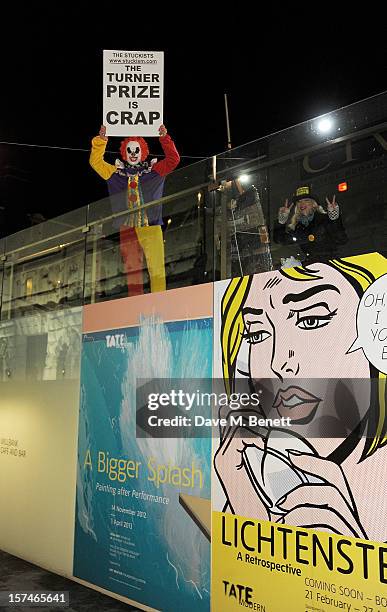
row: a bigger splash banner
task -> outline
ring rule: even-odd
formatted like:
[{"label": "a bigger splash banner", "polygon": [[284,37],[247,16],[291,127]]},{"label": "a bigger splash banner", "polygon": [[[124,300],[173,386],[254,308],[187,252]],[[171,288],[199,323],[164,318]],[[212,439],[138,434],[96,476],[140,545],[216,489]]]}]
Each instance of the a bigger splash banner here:
[{"label": "a bigger splash banner", "polygon": [[130,298],[85,307],[82,358],[74,564],[74,575],[87,581],[157,610],[208,612],[210,608],[210,553],[209,534],[192,519],[205,506],[209,512],[211,469],[211,441],[207,439],[178,439],[136,438],[136,378],[211,378],[213,338],[212,325],[212,284],[204,286]]}]

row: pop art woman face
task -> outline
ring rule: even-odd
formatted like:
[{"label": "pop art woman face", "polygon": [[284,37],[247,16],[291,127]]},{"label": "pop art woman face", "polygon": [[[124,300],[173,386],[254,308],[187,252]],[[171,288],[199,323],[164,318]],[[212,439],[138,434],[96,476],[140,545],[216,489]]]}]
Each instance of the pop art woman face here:
[{"label": "pop art woman face", "polygon": [[[356,319],[360,296],[375,280],[385,273],[387,262],[383,256],[375,253],[305,268],[298,268],[232,280],[223,296],[221,336],[224,380],[228,391],[248,380],[257,390],[262,389],[261,411],[268,417],[290,416],[293,425],[285,433],[246,426],[229,426],[221,430],[219,447],[214,455],[214,467],[225,497],[223,511],[351,536],[387,541],[386,510],[387,439],[386,432],[386,377],[369,364],[361,350],[348,352],[357,336]],[[278,499],[273,497],[275,486],[289,476],[289,468],[297,471],[301,484],[285,482],[285,494]],[[277,449],[281,449],[282,457],[279,467]],[[360,431],[367,434],[359,439]]]},{"label": "pop art woman face", "polygon": [[262,408],[266,416],[274,418],[289,417],[299,433],[308,436],[345,438],[357,426],[369,407],[370,388],[368,382],[370,374],[369,364],[362,351],[347,353],[357,336],[356,315],[359,298],[355,290],[338,270],[326,264],[316,264],[313,268],[317,274],[310,280],[299,281],[284,276],[278,272],[268,279],[268,275],[255,275],[242,310],[244,324],[243,341],[245,354],[247,349],[248,372],[244,372],[237,366],[238,372],[250,376],[255,387],[262,390]]}]

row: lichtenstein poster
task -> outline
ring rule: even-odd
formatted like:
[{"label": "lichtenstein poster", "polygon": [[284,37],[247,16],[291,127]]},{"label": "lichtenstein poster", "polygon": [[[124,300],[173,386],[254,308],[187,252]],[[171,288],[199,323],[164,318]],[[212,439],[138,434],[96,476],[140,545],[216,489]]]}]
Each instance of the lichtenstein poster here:
[{"label": "lichtenstein poster", "polygon": [[[380,612],[387,608],[387,418],[386,395],[387,351],[387,259],[375,253],[214,283],[214,376],[223,378],[225,390],[233,400],[221,426],[215,429],[213,453],[212,528],[212,610],[225,612],[246,609],[268,612],[329,612],[340,609],[349,612]],[[260,400],[245,407],[238,406],[238,393],[246,388]]]},{"label": "lichtenstein poster", "polygon": [[74,561],[74,576],[152,608],[166,612],[186,611],[207,612],[210,608],[210,545],[200,518],[201,513],[210,515],[211,438],[178,438],[136,437],[136,383],[137,379],[190,378],[211,379],[213,338],[213,286],[210,284],[85,306],[83,332]]}]

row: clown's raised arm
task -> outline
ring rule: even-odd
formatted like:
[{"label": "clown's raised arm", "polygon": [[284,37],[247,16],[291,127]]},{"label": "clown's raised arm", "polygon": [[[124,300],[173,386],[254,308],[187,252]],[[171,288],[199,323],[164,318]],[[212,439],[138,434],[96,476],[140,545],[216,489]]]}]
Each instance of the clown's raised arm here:
[{"label": "clown's raised arm", "polygon": [[152,169],[157,172],[161,176],[165,176],[171,172],[176,168],[180,161],[180,156],[172,139],[167,133],[167,130],[164,125],[161,125],[159,129],[159,140],[165,154],[165,158],[159,161],[154,165]]},{"label": "clown's raised arm", "polygon": [[100,129],[99,134],[92,139],[92,147],[90,155],[89,162],[91,166],[103,179],[107,180],[116,172],[116,168],[114,165],[107,163],[104,159],[104,155],[108,140],[106,136],[106,127],[102,125]]},{"label": "clown's raised arm", "polygon": [[[101,126],[99,134],[92,139],[92,145],[89,162],[92,167],[103,179],[108,180],[120,169],[121,165],[118,159],[115,165],[109,163],[104,160],[104,156],[108,140],[105,126]],[[172,139],[167,133],[165,126],[163,124],[159,129],[159,139],[165,155],[165,158],[151,165],[151,170],[163,177],[167,175],[176,168],[180,160],[180,156]],[[130,138],[123,142],[125,151],[121,145],[121,153],[124,164],[127,163],[133,167],[137,166],[140,162],[144,162],[148,154],[148,148],[145,141],[139,138]],[[136,152],[134,145],[138,140],[140,144],[140,151]],[[143,142],[143,147],[141,152],[141,145]],[[130,141],[134,144],[130,145]],[[133,151],[129,150],[133,147]],[[137,153],[138,158],[135,159]]]}]

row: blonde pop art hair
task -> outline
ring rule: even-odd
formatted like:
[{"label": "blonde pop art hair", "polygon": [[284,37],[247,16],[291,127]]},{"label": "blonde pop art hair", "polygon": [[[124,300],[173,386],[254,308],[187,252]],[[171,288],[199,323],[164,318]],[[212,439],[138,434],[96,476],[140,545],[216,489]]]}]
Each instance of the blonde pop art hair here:
[{"label": "blonde pop art hair", "polygon": [[[231,279],[222,300],[221,309],[221,342],[223,375],[225,387],[228,394],[233,392],[235,385],[235,373],[237,356],[241,345],[244,328],[242,309],[250,289],[252,277],[247,276]],[[376,385],[371,385],[371,392],[370,405],[366,418],[366,443],[361,460],[365,459],[387,443],[386,375],[370,363],[370,378],[376,380]],[[387,259],[378,253],[373,253],[349,258],[329,260],[326,264],[338,270],[347,281],[353,286],[359,297],[359,301],[366,290],[373,282],[387,271]],[[298,267],[279,270],[280,275],[298,282],[318,280],[323,277],[312,267]]]}]

